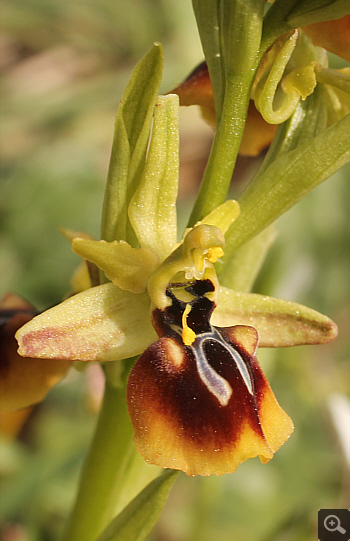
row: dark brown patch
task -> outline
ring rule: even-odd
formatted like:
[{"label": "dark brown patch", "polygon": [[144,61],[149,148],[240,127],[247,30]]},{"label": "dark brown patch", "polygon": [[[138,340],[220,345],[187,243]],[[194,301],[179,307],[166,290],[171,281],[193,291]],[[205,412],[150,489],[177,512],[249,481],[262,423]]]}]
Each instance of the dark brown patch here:
[{"label": "dark brown patch", "polygon": [[18,345],[15,339],[15,334],[18,329],[33,318],[36,312],[29,310],[20,310],[13,309],[9,310],[0,310],[0,372],[3,374],[7,372],[9,368],[11,360],[16,354]]},{"label": "dark brown patch", "polygon": [[[136,363],[130,374],[128,385],[128,401],[133,421],[141,425],[147,424],[149,416],[148,410],[157,415],[168,416],[171,423],[177,427],[178,435],[197,448],[208,447],[208,441],[214,450],[222,450],[228,447],[232,448],[239,439],[247,422],[260,437],[264,439],[258,412],[266,384],[266,380],[255,358],[251,356],[238,344],[229,341],[223,332],[221,335],[241,356],[250,376],[254,393],[250,394],[234,359],[225,346],[216,340],[209,338],[204,344],[205,356],[211,367],[228,382],[233,391],[227,405],[223,406],[202,380],[198,372],[194,352],[195,343],[191,346],[185,346],[181,339],[182,323],[182,315],[187,303],[178,300],[169,289],[167,293],[173,302],[171,306],[163,311],[156,309],[153,314],[154,325],[161,338],[147,349]],[[191,308],[187,321],[189,326],[198,335],[212,331],[209,321],[215,304],[204,296],[213,286],[210,280],[194,282],[187,290],[197,297],[190,302]],[[183,350],[183,361],[180,367],[167,360],[168,350],[165,346],[170,338]],[[178,327],[178,333],[173,327]]]}]

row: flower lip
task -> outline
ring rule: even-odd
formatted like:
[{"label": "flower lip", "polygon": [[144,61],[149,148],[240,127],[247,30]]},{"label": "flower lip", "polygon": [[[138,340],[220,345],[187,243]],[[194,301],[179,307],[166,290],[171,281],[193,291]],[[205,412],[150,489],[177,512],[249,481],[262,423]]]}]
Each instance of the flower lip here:
[{"label": "flower lip", "polygon": [[28,316],[28,320],[34,317],[39,313],[36,309],[32,308],[24,308],[20,310],[19,310],[15,308],[9,308],[7,309],[1,309],[0,312],[0,327],[7,324],[11,319],[19,314],[19,313],[24,316]]},{"label": "flower lip", "polygon": [[[222,349],[223,356],[225,356],[225,349],[233,359],[250,394],[253,395],[253,381],[241,356],[225,339],[218,329],[213,328],[210,324],[210,318],[216,304],[205,296],[216,288],[213,283],[208,279],[202,281],[198,280],[184,288],[195,297],[191,302],[186,303],[178,298],[168,288],[167,293],[172,300],[172,306],[166,308],[163,312],[159,311],[155,317],[166,322],[165,328],[159,332],[169,336],[168,326],[176,333],[171,335],[176,341],[181,334],[183,343],[191,348],[200,377],[210,391],[219,401],[221,405],[227,405],[232,393],[232,388],[224,378],[210,366],[206,357],[210,356],[212,347]],[[184,339],[190,335],[190,339]]]},{"label": "flower lip", "polygon": [[6,411],[14,411],[24,408],[41,401],[53,385],[65,376],[71,364],[69,361],[54,360],[49,363],[38,359],[22,358],[17,351],[17,343],[15,339],[15,332],[32,319],[38,312],[33,306],[14,294],[8,294],[0,304],[0,352],[0,409]]},{"label": "flower lip", "polygon": [[[181,283],[180,284],[169,284],[166,290],[166,295],[171,301],[171,305],[162,310],[156,308],[152,314],[152,322],[159,336],[163,336],[167,335],[177,339],[177,337],[182,335],[183,315],[188,305],[192,307],[187,317],[187,325],[194,331],[196,335],[210,331],[209,320],[216,304],[205,295],[212,292],[216,289],[214,285],[209,279]],[[190,294],[193,298],[190,302],[185,302],[176,295],[180,295],[179,291],[183,290]]]},{"label": "flower lip", "polygon": [[[211,298],[216,286],[209,278],[202,280],[185,281],[168,284],[166,295],[170,303],[163,309],[156,307],[152,313],[152,322],[160,338],[147,349],[135,364],[129,376],[127,393],[129,411],[135,431],[135,444],[146,461],[165,467],[181,469],[190,475],[206,475],[232,472],[247,458],[259,455],[263,463],[267,461],[289,436],[292,430],[292,422],[279,406],[255,357],[258,338],[254,328],[245,326],[217,328],[211,326],[210,319],[216,303]],[[194,333],[194,339],[187,340],[186,329]]]}]

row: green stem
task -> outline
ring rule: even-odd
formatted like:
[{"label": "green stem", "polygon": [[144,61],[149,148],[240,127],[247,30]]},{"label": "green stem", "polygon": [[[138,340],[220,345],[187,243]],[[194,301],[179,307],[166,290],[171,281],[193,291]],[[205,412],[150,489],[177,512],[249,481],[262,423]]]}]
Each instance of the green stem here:
[{"label": "green stem", "polygon": [[78,494],[63,539],[67,541],[94,541],[109,522],[114,514],[116,501],[121,488],[121,481],[129,460],[133,452],[132,434],[133,430],[127,411],[125,386],[115,387],[107,381],[103,402],[91,446],[82,471]]},{"label": "green stem", "polygon": [[228,79],[221,121],[218,126],[205,172],[196,203],[193,209],[188,225],[191,227],[215,208],[224,202],[229,188],[234,167],[236,160],[245,123],[250,94],[251,80],[241,77]]},{"label": "green stem", "polygon": [[[219,81],[213,81],[214,99],[217,117],[217,130],[204,176],[194,208],[189,221],[190,227],[225,201],[230,184],[245,124],[253,80],[258,64],[258,56],[262,27],[264,0],[223,0],[215,4],[218,11],[215,19],[214,2],[207,0],[202,3],[194,1],[197,19],[200,23],[200,31],[210,75],[219,77]],[[214,35],[214,44],[210,44],[210,39],[213,35],[213,25],[217,22],[219,30],[218,35]],[[217,104],[222,101],[222,108]],[[216,58],[212,56],[216,50]],[[210,13],[212,17],[208,19]]]}]

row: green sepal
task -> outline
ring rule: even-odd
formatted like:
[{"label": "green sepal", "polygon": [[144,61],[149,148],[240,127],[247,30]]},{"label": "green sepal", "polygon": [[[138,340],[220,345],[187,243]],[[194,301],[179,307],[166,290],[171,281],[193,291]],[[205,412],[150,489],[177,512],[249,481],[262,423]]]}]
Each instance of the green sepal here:
[{"label": "green sepal", "polygon": [[327,317],[309,308],[294,302],[256,294],[237,292],[227,288],[221,287],[217,303],[217,307],[214,311],[211,322],[214,326],[227,327],[235,325],[251,325],[259,332],[259,346],[264,347],[284,347],[308,344],[321,344],[331,342],[337,335],[337,325]]},{"label": "green sepal", "polygon": [[144,488],[127,506],[122,512],[115,517],[109,525],[98,538],[97,541],[143,541],[157,522],[166,500],[179,472],[172,470],[166,470],[163,474],[155,479]]},{"label": "green sepal", "polygon": [[168,256],[177,241],[177,231],[176,200],[178,187],[179,157],[178,113],[179,99],[177,95],[172,94],[158,97],[155,108],[151,142],[144,171],[138,187],[131,200],[128,211],[129,217],[140,244],[144,248],[150,249],[162,260]]},{"label": "green sepal", "polygon": [[49,359],[62,359],[82,361],[98,361],[102,362],[120,360],[140,354],[145,349],[157,338],[149,317],[150,305],[150,299],[147,293],[136,294],[120,289],[112,283],[107,283],[84,291],[73,296],[56,306],[40,314],[19,329],[16,335],[19,345],[19,352],[22,356]]},{"label": "green sepal", "polygon": [[295,204],[314,188],[333,174],[350,160],[350,148],[348,142],[350,127],[350,113],[348,115],[330,127],[322,133],[291,151],[285,153],[278,157],[265,169],[263,173],[256,176],[239,199],[241,213],[226,234],[225,255],[227,259],[235,250],[270,224]]},{"label": "green sepal", "polygon": [[286,120],[294,110],[300,98],[304,100],[314,92],[317,83],[315,69],[328,66],[328,59],[326,51],[319,47],[315,47],[309,37],[303,31],[295,30],[279,37],[266,54],[259,68],[254,93],[254,103],[266,121],[273,124],[278,124]]},{"label": "green sepal", "polygon": [[163,63],[163,53],[160,44],[155,43],[149,53],[135,66],[129,82],[121,100],[116,117],[112,150],[109,168],[102,216],[101,237],[106,241],[125,240],[135,247],[137,243],[128,218],[127,211],[128,205],[142,174],[143,170],[151,126],[154,108],[158,93],[162,75]]}]

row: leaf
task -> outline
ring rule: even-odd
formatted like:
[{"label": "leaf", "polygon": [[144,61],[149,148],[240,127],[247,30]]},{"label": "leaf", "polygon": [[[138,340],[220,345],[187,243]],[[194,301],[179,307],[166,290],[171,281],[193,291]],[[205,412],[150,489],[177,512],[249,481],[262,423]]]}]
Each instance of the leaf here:
[{"label": "leaf", "polygon": [[287,21],[290,26],[297,27],[305,26],[317,22],[338,19],[349,14],[350,13],[350,9],[348,0],[303,0],[299,0],[295,3],[295,7],[288,14],[286,18]]},{"label": "leaf", "polygon": [[77,360],[82,361],[108,361],[119,360],[139,354],[155,340],[157,336],[152,326],[149,314],[150,308],[150,299],[147,293],[137,295],[120,289],[112,283],[108,283],[87,290],[71,297],[60,304],[44,312],[19,329],[16,335],[19,345],[19,355],[36,358]]},{"label": "leaf", "polygon": [[166,501],[171,488],[179,472],[172,470],[166,470],[163,474],[155,479],[145,487],[139,495],[131,501],[124,510],[115,518],[98,538],[97,541],[143,541],[156,523]]},{"label": "leaf", "polygon": [[104,202],[102,221],[102,238],[107,241],[120,240],[126,240],[135,245],[136,240],[131,228],[127,214],[128,204],[141,176],[143,170],[154,108],[161,80],[163,64],[163,54],[160,44],[154,44],[153,48],[135,67],[120,103],[116,118],[113,143]]},{"label": "leaf", "polygon": [[307,307],[293,302],[261,295],[237,292],[224,287],[221,287],[216,309],[214,311],[211,322],[214,326],[225,327],[236,325],[251,325],[258,330],[260,347],[282,347],[309,344],[321,344],[331,342],[337,335],[337,325],[327,317]]},{"label": "leaf", "polygon": [[158,98],[155,109],[151,141],[143,176],[129,206],[129,217],[140,244],[144,248],[150,249],[162,260],[168,256],[177,241],[177,230],[176,201],[178,186],[179,162],[178,107],[179,99],[177,95],[167,95]]},{"label": "leaf", "polygon": [[230,255],[239,247],[266,227],[284,213],[306,195],[314,188],[333,174],[350,160],[350,149],[348,141],[350,128],[350,114],[349,114],[313,139],[280,156],[267,167],[262,174],[255,177],[239,199],[241,213],[226,234],[225,254]]}]

